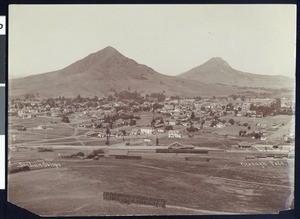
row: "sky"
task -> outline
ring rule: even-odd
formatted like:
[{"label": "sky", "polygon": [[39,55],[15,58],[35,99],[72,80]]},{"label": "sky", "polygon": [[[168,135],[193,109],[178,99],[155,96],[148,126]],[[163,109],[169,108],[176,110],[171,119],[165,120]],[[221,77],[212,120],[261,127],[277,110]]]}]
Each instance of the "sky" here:
[{"label": "sky", "polygon": [[112,46],[124,55],[161,73],[171,75],[177,75],[202,64],[213,57],[221,57],[229,63],[235,69],[251,73],[271,75],[283,75],[295,78],[296,19],[296,5],[290,5],[9,5],[9,77],[14,78],[43,73],[61,69],[83,58],[108,46]]}]

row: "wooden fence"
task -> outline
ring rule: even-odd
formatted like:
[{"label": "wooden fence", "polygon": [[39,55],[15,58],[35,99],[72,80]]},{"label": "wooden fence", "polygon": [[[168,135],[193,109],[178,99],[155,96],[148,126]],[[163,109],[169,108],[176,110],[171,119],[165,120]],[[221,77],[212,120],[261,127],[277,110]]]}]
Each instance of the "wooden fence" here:
[{"label": "wooden fence", "polygon": [[185,157],[185,160],[188,161],[195,161],[206,162],[210,162],[210,158],[200,157]]},{"label": "wooden fence", "polygon": [[124,194],[118,193],[104,192],[103,195],[103,199],[106,200],[117,201],[123,204],[129,204],[134,203],[136,204],[147,205],[164,208],[166,207],[166,200],[164,199],[152,198],[143,196],[131,195]]},{"label": "wooden fence", "polygon": [[142,158],[142,156],[135,156],[121,155],[115,155],[115,159],[126,159],[141,160]]}]

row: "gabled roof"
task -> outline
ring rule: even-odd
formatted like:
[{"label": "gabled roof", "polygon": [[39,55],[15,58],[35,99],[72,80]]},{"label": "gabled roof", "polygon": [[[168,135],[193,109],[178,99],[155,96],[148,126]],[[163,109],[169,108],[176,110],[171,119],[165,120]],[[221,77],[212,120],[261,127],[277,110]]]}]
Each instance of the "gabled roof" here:
[{"label": "gabled roof", "polygon": [[170,143],[172,144],[168,145],[168,147],[173,146],[177,146],[175,147],[179,146],[177,147],[182,146],[184,145],[178,142],[173,142],[175,143]]},{"label": "gabled roof", "polygon": [[246,146],[250,147],[254,144],[247,142],[239,142],[238,144],[239,146],[243,146],[248,147]]}]

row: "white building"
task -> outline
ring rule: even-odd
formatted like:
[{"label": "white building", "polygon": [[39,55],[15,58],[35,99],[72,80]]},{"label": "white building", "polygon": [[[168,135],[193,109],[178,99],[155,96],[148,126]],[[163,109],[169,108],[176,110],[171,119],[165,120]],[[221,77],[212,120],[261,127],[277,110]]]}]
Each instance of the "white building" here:
[{"label": "white building", "polygon": [[220,122],[216,124],[217,129],[218,128],[223,128],[227,126],[221,122]]},{"label": "white building", "polygon": [[147,128],[141,128],[140,130],[141,134],[152,135],[154,131],[154,129],[152,128],[145,127]]},{"label": "white building", "polygon": [[178,131],[180,130],[169,130],[168,133],[168,138],[181,138],[182,136],[180,132]]}]

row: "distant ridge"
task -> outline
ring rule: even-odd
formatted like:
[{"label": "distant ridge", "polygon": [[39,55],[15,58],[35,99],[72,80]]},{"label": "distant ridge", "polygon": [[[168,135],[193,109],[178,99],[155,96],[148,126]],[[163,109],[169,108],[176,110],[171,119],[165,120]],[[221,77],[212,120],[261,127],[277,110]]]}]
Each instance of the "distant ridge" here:
[{"label": "distant ridge", "polygon": [[245,87],[254,87],[277,88],[289,88],[293,86],[294,81],[290,78],[284,76],[276,75],[262,75],[244,72],[233,69],[226,61],[219,57],[214,57],[209,60],[203,64],[192,69],[179,75],[179,77],[193,80],[198,81],[203,83],[214,84],[221,84],[234,86]]},{"label": "distant ridge", "polygon": [[231,86],[209,85],[201,82],[183,78],[161,74],[149,67],[138,63],[132,59],[127,58],[114,48],[109,46],[99,51],[93,53],[78,61],[60,70],[16,79],[11,79],[10,84],[10,96],[22,96],[28,93],[38,93],[40,97],[56,97],[60,96],[71,97],[75,97],[79,94],[82,96],[107,96],[113,91],[121,91],[126,90],[137,91],[141,93],[153,93],[157,92],[164,93],[168,95],[193,96],[206,95],[224,95],[238,93],[240,90]]}]

